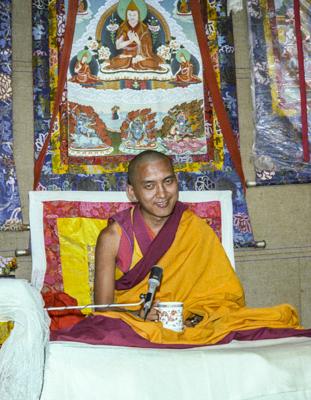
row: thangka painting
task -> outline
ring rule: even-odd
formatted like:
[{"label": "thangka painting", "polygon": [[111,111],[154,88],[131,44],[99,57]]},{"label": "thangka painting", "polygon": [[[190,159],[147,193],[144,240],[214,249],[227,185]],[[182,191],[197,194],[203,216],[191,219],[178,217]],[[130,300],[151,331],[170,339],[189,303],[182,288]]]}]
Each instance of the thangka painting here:
[{"label": "thangka painting", "polygon": [[[125,190],[128,161],[141,151],[148,149],[160,151],[172,157],[178,176],[181,190],[229,189],[233,191],[235,245],[240,246],[253,245],[253,236],[241,182],[232,165],[203,76],[202,56],[198,44],[188,0],[86,0],[79,3],[65,90],[40,179],[39,190]],[[63,46],[67,4],[60,0],[53,0],[48,4],[43,0],[35,0],[33,4],[34,113],[35,117],[35,151],[38,156],[47,135],[58,83],[60,53]],[[219,0],[207,5],[205,19],[211,54],[224,102],[229,113],[234,133],[238,141],[238,126],[234,60],[234,49],[231,18],[226,16],[226,1]]]},{"label": "thangka painting", "polygon": [[[207,153],[207,144],[204,126],[204,92],[202,74],[202,62],[193,24],[183,22],[182,8],[178,13],[173,2],[144,1],[119,0],[118,2],[112,1],[93,1],[94,13],[92,20],[84,19],[79,23],[72,48],[67,88],[68,104],[68,156],[90,157],[112,155],[125,157],[149,149],[154,149],[170,155],[203,155]],[[187,11],[188,2],[183,2]]]},{"label": "thangka painting", "polygon": [[[309,1],[301,0],[299,4],[300,12],[297,17],[293,0],[249,0],[248,5],[253,83],[254,114],[255,126],[254,159],[257,183],[262,185],[275,184],[302,183],[311,181],[311,162],[304,160],[303,135],[303,110],[306,115],[305,123],[306,127],[305,136],[307,156],[310,156],[311,140],[311,10]],[[299,41],[301,42],[303,60],[300,66],[298,49]],[[305,85],[305,105],[301,96],[302,85]],[[301,39],[297,35],[296,26],[300,24]]]},{"label": "thangka painting", "polygon": [[13,154],[13,136],[12,101],[12,41],[11,18],[11,0],[2,0],[0,3],[0,230],[17,230],[21,229],[22,221],[20,201]]}]

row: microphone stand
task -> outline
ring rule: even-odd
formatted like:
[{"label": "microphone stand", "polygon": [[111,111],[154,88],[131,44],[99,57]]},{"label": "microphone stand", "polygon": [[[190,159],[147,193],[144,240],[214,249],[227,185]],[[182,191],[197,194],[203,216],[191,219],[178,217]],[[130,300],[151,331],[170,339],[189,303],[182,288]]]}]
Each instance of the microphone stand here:
[{"label": "microphone stand", "polygon": [[[50,307],[44,308],[48,311],[55,311],[72,310],[76,309],[77,310],[82,310],[90,308],[108,308],[129,307],[136,307],[144,303],[145,301],[145,295],[140,295],[141,299],[139,302],[135,303],[130,303],[120,304],[116,303],[104,304],[90,304],[82,306],[68,306],[54,307]],[[104,311],[108,311],[110,310],[106,310]]]},{"label": "microphone stand", "polygon": [[118,311],[129,312],[134,312],[131,310],[123,309],[120,307],[135,307],[139,306],[144,303],[144,319],[145,321],[152,305],[154,295],[157,288],[160,284],[161,279],[163,271],[161,267],[154,265],[151,269],[150,276],[148,282],[149,283],[148,292],[140,295],[140,301],[136,303],[118,304],[119,303],[101,304],[90,304],[82,306],[68,306],[54,307],[50,307],[44,308],[48,311],[53,311],[76,310],[80,310],[96,308],[104,308],[103,312],[114,308]]}]

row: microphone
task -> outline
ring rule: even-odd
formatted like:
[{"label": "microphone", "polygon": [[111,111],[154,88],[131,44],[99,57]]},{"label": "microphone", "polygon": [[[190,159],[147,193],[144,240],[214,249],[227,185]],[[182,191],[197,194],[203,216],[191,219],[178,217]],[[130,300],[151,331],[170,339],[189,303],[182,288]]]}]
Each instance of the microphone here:
[{"label": "microphone", "polygon": [[144,309],[144,318],[145,320],[151,308],[156,289],[160,284],[162,278],[163,270],[162,268],[156,265],[151,268],[151,270],[148,282],[149,286],[148,287],[148,291],[145,298]]}]

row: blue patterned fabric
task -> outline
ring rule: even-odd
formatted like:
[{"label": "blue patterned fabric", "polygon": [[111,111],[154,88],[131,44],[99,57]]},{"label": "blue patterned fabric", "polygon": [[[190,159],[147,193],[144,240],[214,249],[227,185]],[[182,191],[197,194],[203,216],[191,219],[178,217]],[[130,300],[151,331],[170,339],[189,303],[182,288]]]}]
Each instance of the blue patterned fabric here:
[{"label": "blue patterned fabric", "polygon": [[13,155],[13,131],[12,108],[12,84],[11,80],[12,76],[12,42],[11,19],[11,0],[1,0],[0,3],[0,230],[17,230],[21,229],[22,219],[20,201]]},{"label": "blue patterned fabric", "polygon": [[[180,190],[206,190],[210,189],[231,190],[233,194],[234,228],[234,242],[236,247],[250,246],[254,245],[254,241],[245,198],[240,180],[232,166],[231,159],[225,145],[224,164],[222,170],[216,171],[205,168],[198,172],[178,172]],[[35,137],[35,151],[38,156],[49,128],[50,105],[49,98],[49,58],[48,25],[49,14],[46,1],[41,0],[33,1],[33,29],[34,93]],[[226,107],[229,113],[234,132],[238,140],[238,114],[236,90],[233,33],[231,17],[226,16],[226,0],[218,0],[212,5],[216,11],[218,20],[217,27],[217,36],[219,51],[221,78],[221,90]],[[125,173],[111,173],[94,175],[72,174],[54,174],[52,170],[52,161],[51,152],[49,149],[42,171],[39,190],[78,190],[121,191],[125,189],[127,177]],[[187,160],[187,156],[182,156],[181,163],[191,162],[191,159]],[[63,1],[57,1],[57,8],[61,9]]]},{"label": "blue patterned fabric", "polygon": [[[307,163],[303,161],[302,132],[298,68],[297,49],[293,0],[268,1],[248,0],[248,14],[250,33],[251,57],[252,70],[255,131],[254,148],[254,163],[256,174],[256,181],[258,185],[265,185],[299,183],[311,182],[311,162]],[[311,92],[309,83],[311,78],[311,43],[310,39],[311,19],[310,3],[303,0],[300,3],[301,26],[305,64],[305,78],[307,85],[307,101],[309,133],[309,148],[311,148],[311,107],[310,98]]]}]

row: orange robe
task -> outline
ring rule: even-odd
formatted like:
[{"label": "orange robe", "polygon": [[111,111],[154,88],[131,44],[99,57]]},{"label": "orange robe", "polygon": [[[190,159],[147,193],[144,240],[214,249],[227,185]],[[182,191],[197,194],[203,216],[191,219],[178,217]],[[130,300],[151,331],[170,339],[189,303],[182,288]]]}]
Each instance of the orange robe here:
[{"label": "orange robe", "polygon": [[[183,332],[176,332],[163,328],[161,323],[144,321],[129,314],[113,312],[107,312],[103,315],[114,318],[120,318],[128,324],[142,337],[154,343],[162,343],[171,344],[178,343],[198,345],[217,343],[228,334],[233,331],[248,330],[261,327],[274,328],[299,328],[297,313],[292,306],[285,304],[267,308],[249,308],[245,306],[244,293],[238,278],[231,265],[219,240],[213,230],[201,219],[189,210],[185,210],[183,214],[173,242],[170,248],[162,257],[157,264],[163,268],[163,276],[161,284],[156,293],[155,300],[166,301],[182,301],[184,305],[184,320],[193,314],[203,315],[203,320],[194,327],[186,327]],[[138,302],[140,294],[146,293],[148,285],[148,276],[131,289],[115,292],[115,302],[122,303]],[[143,256],[135,239],[132,261],[132,267]],[[118,275],[122,274],[118,270]]]},{"label": "orange robe", "polygon": [[71,79],[72,82],[78,82],[76,83],[86,84],[95,83],[101,80],[95,76],[91,74],[90,66],[86,63],[82,63],[81,61],[77,61],[74,70],[76,74]]},{"label": "orange robe", "polygon": [[186,61],[181,63],[179,72],[176,75],[176,80],[177,82],[190,83],[196,83],[201,82],[200,78],[199,78],[193,74],[193,66],[190,61]]},{"label": "orange robe", "polygon": [[[132,68],[138,70],[160,70],[163,68],[159,64],[164,62],[160,57],[155,54],[152,49],[152,42],[151,35],[146,25],[140,22],[135,28],[131,28],[125,21],[119,29],[117,36],[117,41],[121,36],[126,42],[128,39],[128,33],[130,30],[135,32],[139,37],[141,44],[139,47],[136,43],[132,43],[122,50],[122,54],[114,57],[110,61],[110,65],[105,68],[112,69],[125,69]],[[136,63],[133,63],[133,58],[138,55],[141,55],[145,59]]]}]

